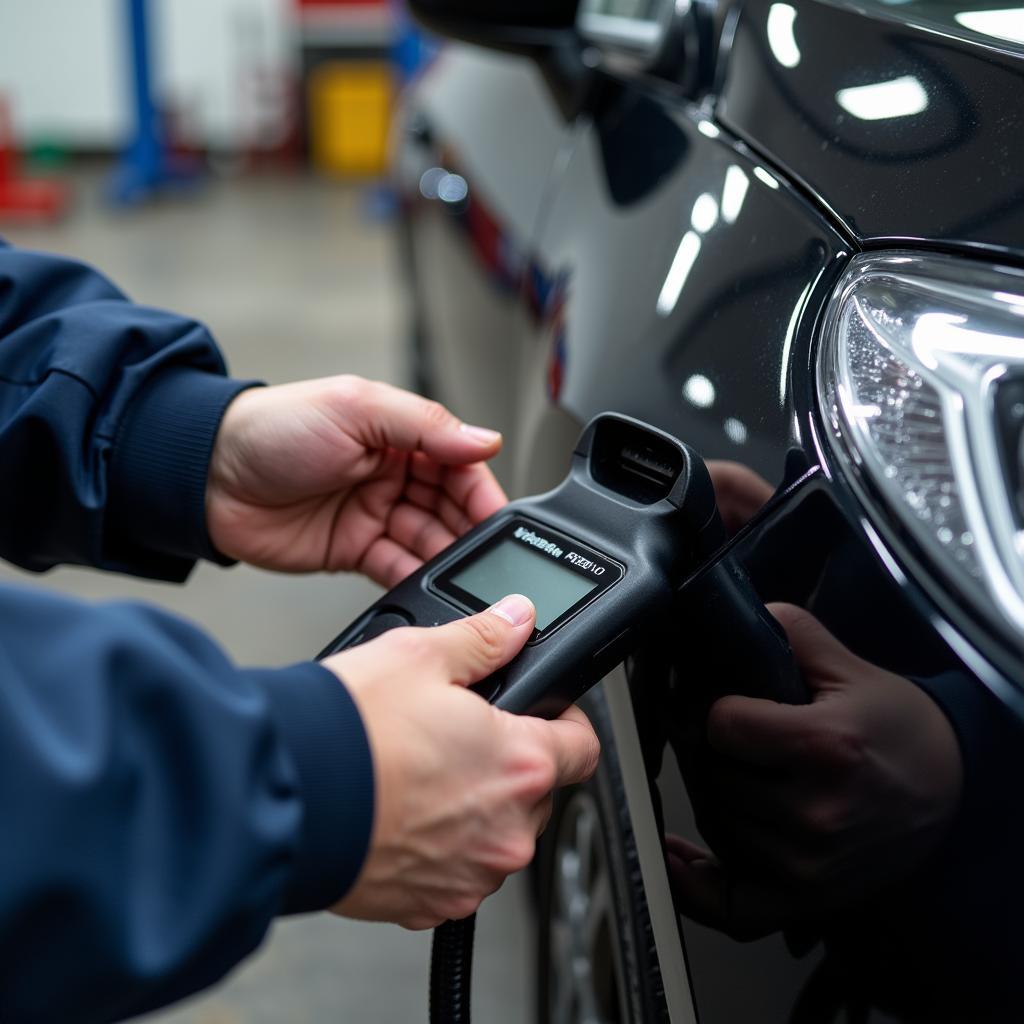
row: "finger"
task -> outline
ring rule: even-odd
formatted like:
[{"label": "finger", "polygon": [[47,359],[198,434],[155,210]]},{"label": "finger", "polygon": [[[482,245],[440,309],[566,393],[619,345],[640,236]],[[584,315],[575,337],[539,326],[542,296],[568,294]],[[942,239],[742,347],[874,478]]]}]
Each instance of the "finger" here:
[{"label": "finger", "polygon": [[411,504],[402,502],[394,507],[388,519],[387,534],[391,539],[423,561],[429,560],[444,550],[456,539],[456,535],[439,520],[436,515]]},{"label": "finger", "polygon": [[380,537],[368,547],[357,567],[357,571],[389,590],[423,565],[423,560],[417,557],[403,546],[386,537]]},{"label": "finger", "polygon": [[481,462],[468,465],[442,465],[423,453],[414,453],[409,463],[409,472],[413,481],[435,488],[443,493],[447,493],[457,504],[464,507],[469,504],[473,491],[479,488],[481,482],[487,485],[486,493],[496,494],[502,508],[508,499],[494,477],[490,468]]},{"label": "finger", "polygon": [[457,685],[467,685],[482,680],[507,663],[522,649],[532,632],[536,614],[532,602],[523,595],[514,594],[506,597],[484,612],[431,629],[428,634],[431,652],[440,662],[444,677]]},{"label": "finger", "polygon": [[779,774],[761,767],[752,770],[743,765],[730,761],[716,766],[710,784],[713,794],[713,808],[711,812],[717,819],[742,817],[754,821],[804,831],[821,801],[821,796],[817,789],[821,782],[819,778],[807,779],[800,772]]},{"label": "finger", "polygon": [[409,476],[414,480],[439,489],[444,476],[452,467],[444,465],[422,452],[413,452],[409,460]]},{"label": "finger", "polygon": [[726,933],[741,941],[751,941],[780,930],[800,914],[800,910],[782,889],[730,875],[717,861],[693,856],[690,843],[681,849],[673,836],[667,836],[666,841],[668,866],[673,890],[680,911],[692,919]]},{"label": "finger", "polygon": [[767,607],[786,632],[790,645],[810,687],[817,691],[827,689],[830,683],[849,675],[848,668],[859,664],[861,660],[833,636],[820,621],[804,609],[790,604],[776,603]]},{"label": "finger", "polygon": [[441,464],[452,465],[468,464],[493,457],[501,449],[501,433],[481,427],[464,424],[442,405],[401,389],[380,383],[368,384],[361,397],[357,428],[363,432],[361,439],[371,447],[382,448],[392,447],[405,451],[422,451]]},{"label": "finger", "polygon": [[818,868],[824,869],[830,852],[824,839],[819,836],[797,835],[777,822],[758,820],[743,815],[731,814],[723,808],[714,808],[711,819],[702,821],[701,826],[718,857],[734,871],[742,869],[761,878],[767,877],[785,883],[793,884],[799,879],[814,876]]},{"label": "finger", "polygon": [[[394,629],[325,660],[323,664],[343,678],[359,679],[365,671],[367,676],[401,679],[418,678],[426,685],[439,682],[466,686],[491,674],[515,656],[531,635],[535,614],[533,603],[521,595],[509,595],[483,613],[435,627],[404,627]],[[531,720],[510,716],[518,726]]]},{"label": "finger", "polygon": [[507,504],[507,497],[488,466],[481,464],[449,468],[443,475],[440,486],[455,505],[463,510],[473,523],[480,522],[501,509]]},{"label": "finger", "polygon": [[739,463],[725,460],[710,460],[707,464],[715,492],[716,498],[727,532],[731,535],[748,522],[775,492],[772,486],[753,470]]},{"label": "finger", "polygon": [[437,513],[446,527],[457,536],[462,536],[476,524],[468,515],[447,496],[442,495],[437,505]]},{"label": "finger", "polygon": [[587,781],[595,772],[600,756],[600,742],[589,720],[578,707],[571,707],[558,719],[548,722],[533,719],[533,723],[542,733],[544,740],[553,756],[556,769],[554,789]]},{"label": "finger", "polygon": [[681,857],[688,863],[695,860],[709,860],[714,858],[709,850],[682,837],[669,834],[665,836],[666,851],[676,856]]},{"label": "finger", "polygon": [[410,478],[404,489],[404,496],[406,500],[426,511],[436,512],[442,497],[443,493],[437,485],[418,481]]},{"label": "finger", "polygon": [[731,695],[720,699],[712,705],[707,718],[707,736],[712,748],[721,753],[747,763],[767,766],[797,764],[808,757],[808,748],[822,724],[821,705],[785,705],[770,700]]},{"label": "finger", "polygon": [[474,525],[463,509],[458,506],[445,494],[437,488],[426,484],[411,482],[405,488],[405,497],[407,501],[419,508],[436,516],[456,536],[462,536]]},{"label": "finger", "polygon": [[406,497],[425,508],[440,510],[446,505],[460,517],[466,516],[472,524],[479,522],[506,506],[508,499],[489,467],[481,463],[467,466],[441,466],[421,453],[416,453],[410,461],[410,481],[406,487]]},{"label": "finger", "polygon": [[530,818],[534,831],[535,836],[539,837],[546,829],[551,817],[553,808],[553,797],[549,794],[537,803],[532,812]]},{"label": "finger", "polygon": [[555,721],[567,721],[576,722],[589,728],[591,724],[589,718],[586,714],[579,706],[574,704],[564,710]]}]

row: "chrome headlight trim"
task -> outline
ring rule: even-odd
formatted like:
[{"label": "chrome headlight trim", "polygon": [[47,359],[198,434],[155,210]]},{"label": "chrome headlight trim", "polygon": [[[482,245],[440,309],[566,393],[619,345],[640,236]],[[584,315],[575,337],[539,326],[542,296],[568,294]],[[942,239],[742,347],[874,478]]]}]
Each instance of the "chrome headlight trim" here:
[{"label": "chrome headlight trim", "polygon": [[867,480],[882,498],[885,512],[908,531],[944,579],[1018,646],[1024,643],[1024,525],[1007,481],[1006,458],[998,432],[996,396],[1001,385],[1024,374],[1024,271],[938,254],[897,251],[855,256],[825,309],[817,358],[817,391],[831,445],[848,477]]}]

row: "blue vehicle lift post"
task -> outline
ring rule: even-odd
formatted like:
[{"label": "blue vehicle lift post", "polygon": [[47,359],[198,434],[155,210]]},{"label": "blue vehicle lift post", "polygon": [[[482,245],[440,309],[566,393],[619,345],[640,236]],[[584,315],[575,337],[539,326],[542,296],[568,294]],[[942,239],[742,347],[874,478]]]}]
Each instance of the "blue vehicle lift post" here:
[{"label": "blue vehicle lift post", "polygon": [[185,160],[168,152],[160,112],[154,99],[149,23],[148,0],[125,0],[129,33],[131,76],[134,111],[134,134],[108,184],[108,198],[117,206],[128,206],[140,203],[166,188],[186,189],[197,184],[200,171],[195,160]]}]

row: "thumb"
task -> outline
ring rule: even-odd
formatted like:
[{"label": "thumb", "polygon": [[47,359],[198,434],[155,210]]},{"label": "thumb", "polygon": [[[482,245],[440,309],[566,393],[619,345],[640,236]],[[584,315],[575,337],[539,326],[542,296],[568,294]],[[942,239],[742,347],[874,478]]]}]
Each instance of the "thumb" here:
[{"label": "thumb", "polygon": [[859,658],[840,642],[818,619],[802,608],[788,604],[776,603],[768,605],[768,609],[784,629],[797,662],[803,672],[808,685],[814,693],[826,687],[829,682],[845,677],[844,669],[860,662]]},{"label": "thumb", "polygon": [[789,896],[778,888],[761,882],[732,875],[707,851],[679,837],[668,835],[666,839],[666,856],[672,889],[680,912],[696,921],[723,932],[740,941],[752,941],[784,928],[796,918],[803,917],[802,908]]},{"label": "thumb", "polygon": [[482,680],[512,660],[520,651],[531,635],[536,616],[532,602],[526,596],[515,594],[504,598],[482,613],[431,629],[427,635],[435,658],[439,658],[445,675],[450,682],[465,686]]},{"label": "thumb", "polygon": [[810,704],[783,704],[772,700],[732,695],[722,697],[713,704],[708,714],[707,735],[711,746],[720,753],[750,764],[767,766],[793,763],[804,756],[809,739],[820,733],[826,727],[822,701],[852,676],[849,670],[859,660],[846,648],[812,615],[798,606],[778,603],[768,605],[768,610],[783,627],[804,681],[812,696]]},{"label": "thumb", "polygon": [[463,465],[490,459],[501,449],[501,433],[481,427],[464,424],[443,405],[390,385],[376,382],[363,395],[359,425],[367,434],[363,441],[375,448],[395,448],[407,452],[422,451],[440,464]]}]

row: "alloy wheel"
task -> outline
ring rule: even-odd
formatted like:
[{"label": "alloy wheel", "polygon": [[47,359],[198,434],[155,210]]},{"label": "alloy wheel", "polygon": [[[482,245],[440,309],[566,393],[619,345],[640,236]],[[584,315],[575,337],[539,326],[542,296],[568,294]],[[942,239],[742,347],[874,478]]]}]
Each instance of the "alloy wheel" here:
[{"label": "alloy wheel", "polygon": [[585,789],[574,792],[559,821],[554,858],[550,958],[549,1019],[568,1024],[616,1024],[629,1020],[619,929],[600,816],[595,799]]}]

